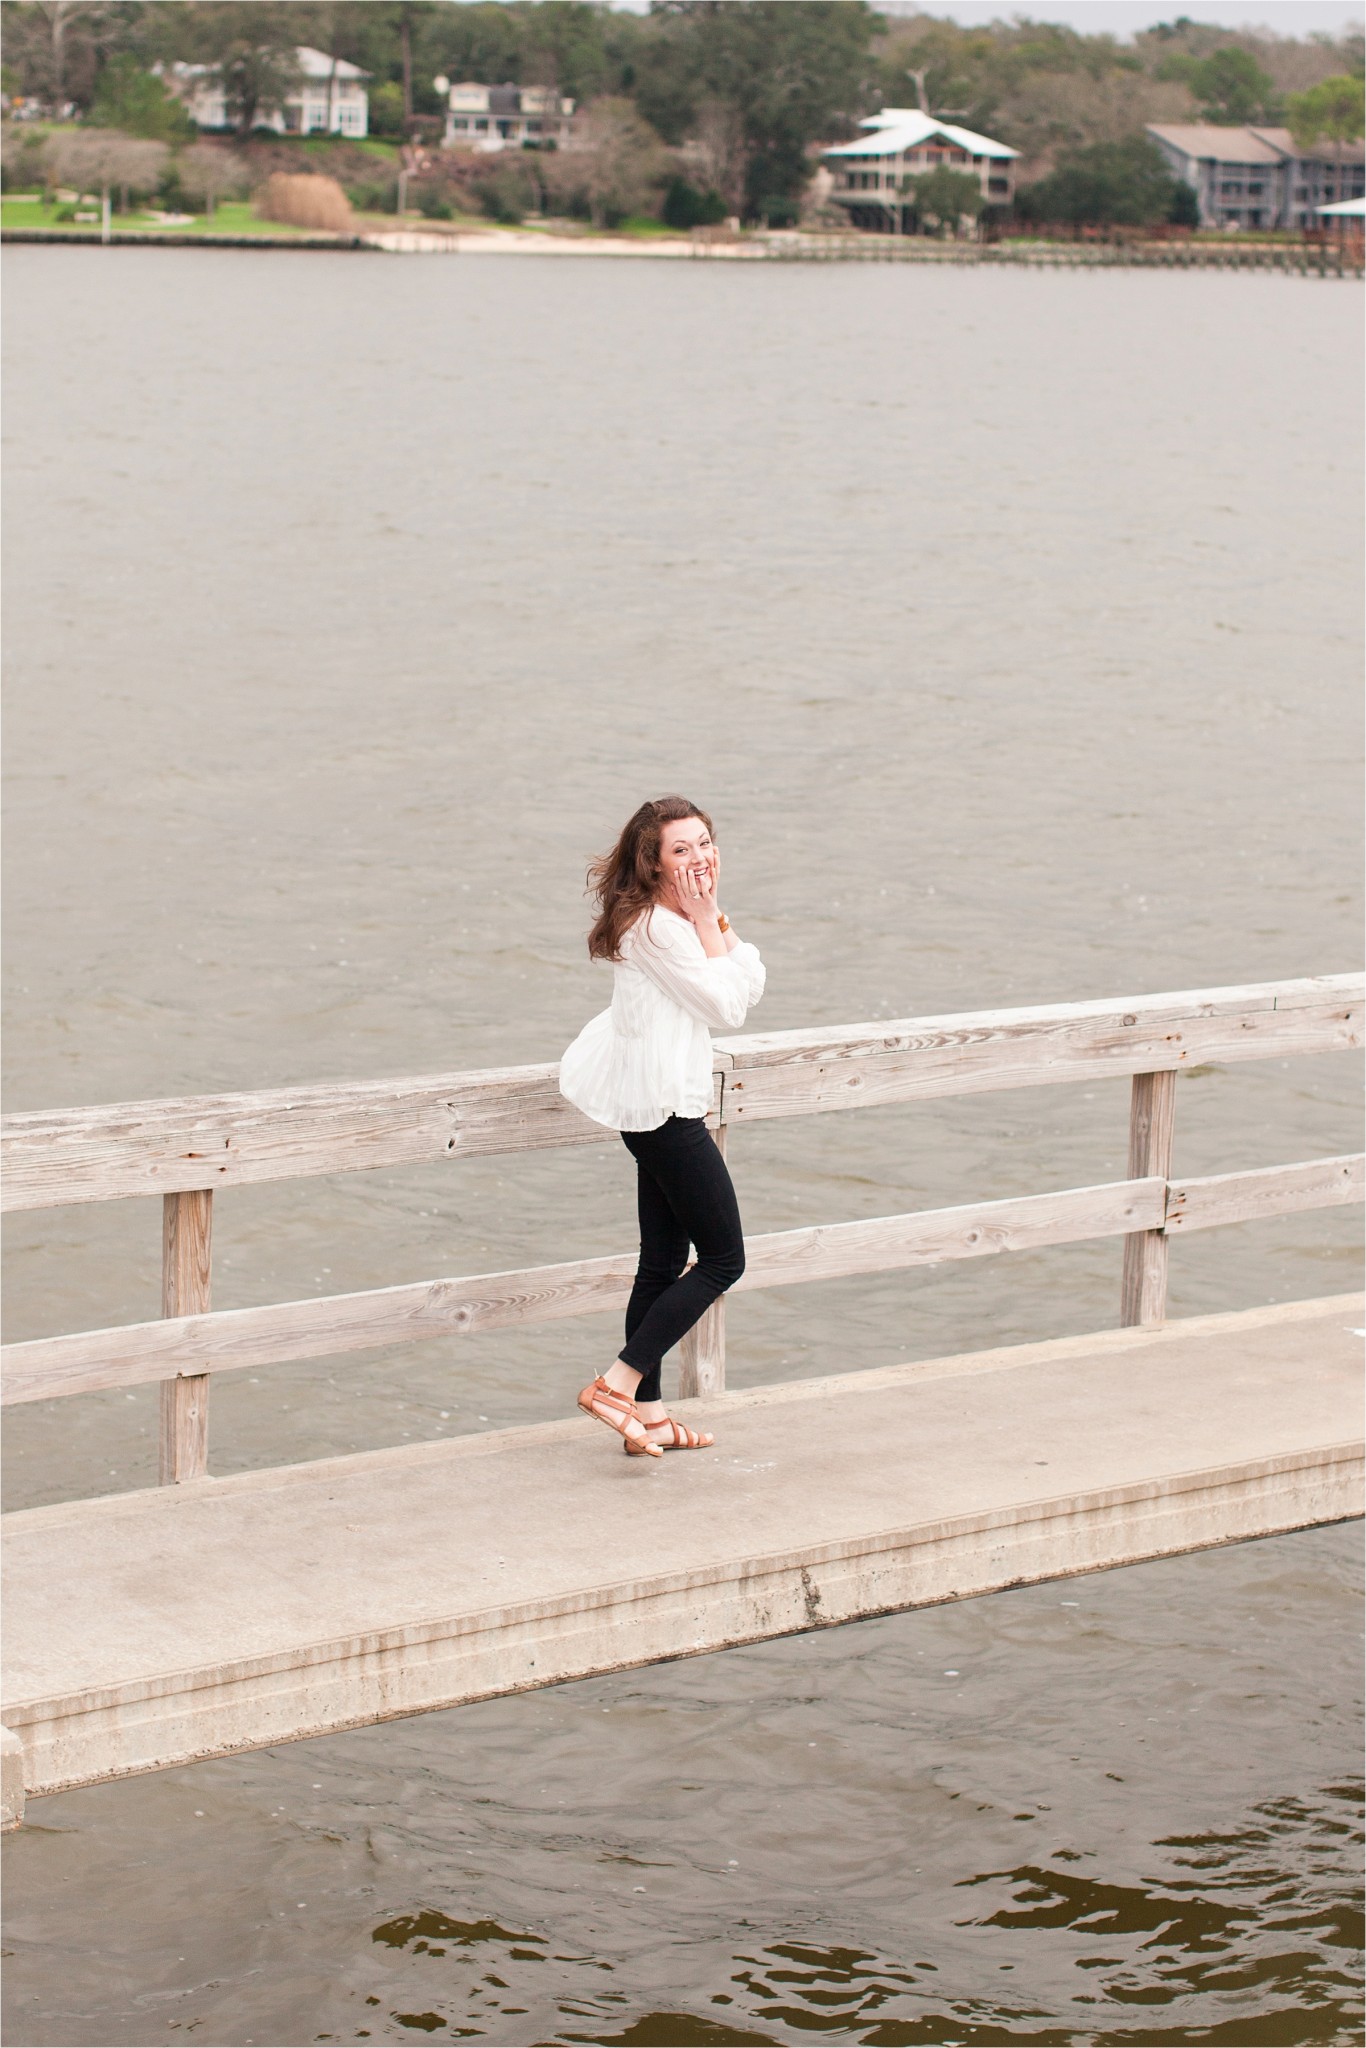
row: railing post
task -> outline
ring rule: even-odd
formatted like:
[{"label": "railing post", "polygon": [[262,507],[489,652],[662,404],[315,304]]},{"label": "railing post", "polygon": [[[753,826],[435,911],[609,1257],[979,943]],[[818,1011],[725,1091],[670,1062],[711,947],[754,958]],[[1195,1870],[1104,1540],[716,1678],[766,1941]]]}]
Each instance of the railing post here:
[{"label": "railing post", "polygon": [[[206,1312],[210,1305],[212,1191],[198,1190],[164,1196],[163,1206],[162,1316],[177,1317]],[[178,1377],[160,1382],[159,1484],[167,1485],[201,1477],[207,1472],[209,1374]]]},{"label": "railing post", "polygon": [[[682,1339],[680,1350],[679,1395],[684,1399],[722,1393],[725,1388],[725,1296],[721,1295]],[[727,1127],[722,1123],[711,1133],[724,1158],[726,1152]]]},{"label": "railing post", "polygon": [[[1176,1073],[1167,1071],[1134,1074],[1132,1082],[1128,1158],[1128,1178],[1170,1177],[1174,1118]],[[1166,1316],[1169,1239],[1164,1229],[1129,1233],[1124,1241],[1121,1313],[1122,1326],[1152,1326],[1161,1324]]]}]

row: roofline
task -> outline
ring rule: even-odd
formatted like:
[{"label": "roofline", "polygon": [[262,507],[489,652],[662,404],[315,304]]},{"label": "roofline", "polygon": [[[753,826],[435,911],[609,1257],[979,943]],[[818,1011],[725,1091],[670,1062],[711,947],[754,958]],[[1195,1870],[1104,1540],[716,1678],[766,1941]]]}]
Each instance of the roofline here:
[{"label": "roofline", "polygon": [[1016,159],[1021,153],[1010,146],[930,116],[916,116],[930,124],[919,139],[910,145],[897,145],[895,150],[876,147],[897,124],[878,118],[859,123],[873,132],[854,143],[827,146],[819,152],[822,157],[852,155],[862,156],[897,153],[905,146],[917,147],[934,134],[940,134],[970,154],[988,156],[1000,159]]}]

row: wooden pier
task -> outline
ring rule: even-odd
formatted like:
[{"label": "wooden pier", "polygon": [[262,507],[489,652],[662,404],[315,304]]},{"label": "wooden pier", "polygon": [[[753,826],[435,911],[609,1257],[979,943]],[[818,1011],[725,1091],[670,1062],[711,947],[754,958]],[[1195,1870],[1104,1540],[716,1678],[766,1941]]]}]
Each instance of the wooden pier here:
[{"label": "wooden pier", "polygon": [[1172,1237],[1231,1222],[1362,1199],[1361,1154],[1181,1180],[1173,1169],[1175,1077],[1184,1066],[1315,1054],[1360,1046],[1364,978],[1353,974],[1168,995],[720,1039],[714,1051],[717,1142],[759,1120],[1017,1087],[1132,1076],[1128,1172],[1121,1182],[753,1237],[742,1287],[785,1285],[1115,1235],[1125,1240],[1119,1329],[1090,1337],[727,1395],[723,1300],[683,1347],[681,1387],[722,1438],[705,1457],[631,1461],[582,1419],[215,1479],[208,1477],[212,1373],[593,1312],[625,1303],[632,1254],[227,1311],[210,1306],[213,1191],[252,1182],[610,1140],[560,1097],[554,1065],[19,1115],[3,1126],[4,1207],[18,1210],[162,1194],[163,1316],[152,1323],[33,1339],[3,1352],[6,1403],[160,1381],[162,1488],[9,1515],[5,1706],[12,1812],[29,1795],[737,1642],[1360,1513],[1362,1461],[1352,1365],[1361,1304],[1338,1300],[1165,1325],[1167,1264]]},{"label": "wooden pier", "polygon": [[1361,278],[1364,269],[1360,237],[1332,241],[1269,243],[1229,238],[1220,241],[1015,239],[958,241],[851,230],[828,233],[793,229],[712,242],[699,235],[691,253],[698,257],[803,262],[909,263],[935,266],[990,266],[1032,270],[1057,268],[1099,270],[1122,268],[1270,273],[1320,278]]}]

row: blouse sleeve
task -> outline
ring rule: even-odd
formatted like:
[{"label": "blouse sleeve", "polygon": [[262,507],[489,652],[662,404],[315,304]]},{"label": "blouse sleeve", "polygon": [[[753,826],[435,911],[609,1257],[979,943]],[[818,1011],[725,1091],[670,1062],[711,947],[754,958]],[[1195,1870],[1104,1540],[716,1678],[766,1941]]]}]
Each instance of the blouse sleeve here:
[{"label": "blouse sleeve", "polygon": [[630,960],[677,1004],[709,1027],[734,1030],[743,1025],[748,1009],[759,1000],[765,984],[765,969],[756,947],[741,941],[725,957],[708,957],[693,932],[668,915],[657,919],[648,915],[631,935]]}]

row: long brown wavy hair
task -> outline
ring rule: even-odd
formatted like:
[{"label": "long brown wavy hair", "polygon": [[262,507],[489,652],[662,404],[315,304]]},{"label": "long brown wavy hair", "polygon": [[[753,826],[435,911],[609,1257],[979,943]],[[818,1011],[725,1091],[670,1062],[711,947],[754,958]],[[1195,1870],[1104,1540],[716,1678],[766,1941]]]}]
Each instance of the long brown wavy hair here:
[{"label": "long brown wavy hair", "polygon": [[620,958],[621,940],[636,918],[656,901],[661,872],[660,847],[663,827],[693,816],[700,819],[714,838],[712,820],[702,808],[681,796],[673,795],[645,802],[628,821],[612,850],[591,864],[586,881],[599,911],[588,938],[589,957],[613,962]]}]

